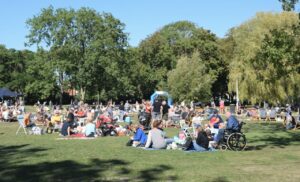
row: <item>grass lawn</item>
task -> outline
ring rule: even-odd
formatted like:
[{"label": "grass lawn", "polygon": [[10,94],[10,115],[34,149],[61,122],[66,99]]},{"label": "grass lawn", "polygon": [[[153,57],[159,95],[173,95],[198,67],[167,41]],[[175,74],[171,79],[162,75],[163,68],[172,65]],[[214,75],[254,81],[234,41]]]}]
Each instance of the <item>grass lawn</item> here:
[{"label": "grass lawn", "polygon": [[[129,137],[105,137],[92,140],[56,140],[58,134],[48,134],[40,136],[26,135],[14,135],[19,125],[16,123],[0,123],[0,181],[112,181],[229,181],[300,181],[300,130],[296,131],[285,131],[280,124],[256,123],[248,122],[244,130],[248,140],[248,146],[246,151],[240,152],[225,151],[198,153],[187,153],[182,151],[172,150],[149,151],[124,146]],[[176,129],[171,128],[167,130],[168,136],[171,137],[178,133]]]}]

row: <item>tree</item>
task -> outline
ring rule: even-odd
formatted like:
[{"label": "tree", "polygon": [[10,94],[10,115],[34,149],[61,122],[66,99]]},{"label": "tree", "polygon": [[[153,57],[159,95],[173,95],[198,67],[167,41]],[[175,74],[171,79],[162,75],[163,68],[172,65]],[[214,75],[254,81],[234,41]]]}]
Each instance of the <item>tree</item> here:
[{"label": "tree", "polygon": [[58,90],[58,87],[56,83],[56,77],[54,73],[55,72],[54,67],[53,67],[49,57],[52,55],[46,53],[46,51],[42,49],[38,49],[37,53],[35,54],[33,59],[32,60],[28,60],[27,65],[26,73],[28,81],[25,87],[25,96],[38,99],[46,99],[50,97],[51,96],[55,95]]},{"label": "tree", "polygon": [[11,89],[20,93],[25,93],[25,87],[29,80],[28,79],[28,75],[26,71],[26,70],[28,66],[28,62],[33,59],[34,55],[34,53],[28,50],[20,51],[13,49],[6,49],[5,46],[0,46],[0,87],[6,87]]},{"label": "tree", "polygon": [[[258,13],[256,17],[244,23],[238,27],[233,28],[229,34],[229,36],[234,42],[234,49],[231,51],[233,56],[232,57],[229,66],[229,82],[228,87],[230,91],[235,91],[236,87],[236,80],[239,84],[239,93],[240,99],[245,100],[249,100],[253,102],[253,103],[262,101],[268,98],[262,97],[271,93],[265,89],[264,85],[258,84],[261,83],[257,75],[257,66],[266,69],[263,65],[254,65],[258,63],[254,61],[259,58],[256,55],[264,49],[262,45],[266,37],[270,35],[273,29],[283,29],[287,32],[291,32],[293,28],[299,22],[297,14],[290,12],[283,12],[279,14],[271,13]],[[272,100],[273,102],[277,101]]]},{"label": "tree", "polygon": [[76,66],[72,76],[78,84],[81,94],[81,99],[84,100],[84,97],[87,90],[91,91],[95,90],[98,96],[102,92],[107,93],[107,96],[111,98],[116,98],[121,93],[126,94],[128,90],[126,82],[127,82],[122,66],[126,67],[127,64],[124,58],[126,54],[126,49],[128,45],[127,40],[127,35],[123,31],[125,25],[108,13],[99,14],[95,11],[87,8],[82,8],[77,11],[75,21],[76,21],[77,29],[73,45],[76,52]]},{"label": "tree", "polygon": [[36,43],[38,49],[42,49],[44,45],[49,51],[47,52],[43,51],[40,53],[48,54],[51,56],[41,56],[50,60],[40,60],[47,64],[48,71],[54,71],[52,72],[56,77],[57,84],[60,88],[60,104],[62,104],[62,99],[65,88],[65,81],[66,75],[72,65],[72,55],[74,55],[71,38],[74,34],[74,29],[75,25],[73,24],[74,20],[74,10],[58,9],[55,11],[52,6],[48,7],[50,8],[42,9],[40,15],[34,17],[30,19],[26,22],[30,29],[29,35],[27,36],[28,40],[27,45],[30,46]]},{"label": "tree", "polygon": [[271,34],[266,36],[262,43],[261,48],[253,60],[253,67],[256,71],[257,83],[256,89],[259,94],[261,99],[265,99],[270,101],[274,103],[278,101],[283,102],[287,102],[291,103],[293,99],[299,99],[300,91],[300,59],[299,55],[300,51],[300,38],[299,26],[295,26],[294,30],[291,32],[287,31],[284,29],[277,29],[271,30]]},{"label": "tree", "polygon": [[216,79],[216,71],[210,69],[206,62],[202,60],[199,53],[194,53],[191,58],[186,56],[179,59],[177,63],[176,68],[169,72],[168,77],[168,84],[172,97],[177,100],[182,101],[182,100],[193,101],[208,101],[211,97],[211,91],[212,85]]},{"label": "tree", "polygon": [[39,48],[44,47],[48,50],[49,58],[50,64],[51,69],[56,77],[56,82],[60,88],[61,101],[65,88],[72,87],[79,90],[81,100],[85,100],[87,92],[92,95],[103,91],[110,93],[109,96],[118,96],[115,94],[124,89],[125,77],[120,77],[120,68],[124,61],[127,44],[127,34],[123,33],[124,28],[124,24],[110,14],[106,13],[100,14],[94,10],[87,8],[81,8],[76,11],[72,9],[58,9],[54,10],[52,6],[42,10],[40,14],[27,21],[30,31],[28,37],[28,45],[36,44]]},{"label": "tree", "polygon": [[218,50],[217,40],[216,36],[209,31],[198,27],[193,23],[186,21],[181,21],[172,23],[165,26],[151,35],[140,43],[138,60],[145,64],[144,68],[149,74],[144,82],[147,88],[145,89],[144,96],[149,97],[155,89],[168,89],[167,78],[168,80],[168,72],[176,67],[177,61],[180,57],[184,56],[191,57],[194,52],[199,52],[199,57],[207,63],[206,65],[212,69],[217,70],[216,74],[218,75],[222,73],[222,66]]},{"label": "tree", "polygon": [[282,4],[282,9],[285,11],[293,11],[295,8],[295,6],[298,2],[298,0],[279,0]]}]

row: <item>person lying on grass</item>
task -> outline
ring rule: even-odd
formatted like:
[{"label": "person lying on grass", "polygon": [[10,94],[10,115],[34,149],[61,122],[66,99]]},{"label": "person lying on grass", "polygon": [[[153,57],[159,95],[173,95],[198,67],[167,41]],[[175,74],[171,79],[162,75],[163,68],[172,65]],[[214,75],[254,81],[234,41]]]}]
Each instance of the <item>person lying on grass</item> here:
[{"label": "person lying on grass", "polygon": [[145,147],[145,148],[149,148],[151,147],[155,149],[164,149],[166,148],[168,144],[172,143],[174,141],[173,139],[169,139],[165,138],[165,134],[162,129],[163,125],[161,120],[154,120],[152,125],[152,129],[149,132],[147,140]]},{"label": "person lying on grass", "polygon": [[147,139],[147,137],[145,133],[144,132],[144,126],[142,125],[133,125],[132,127],[132,131],[135,133],[133,137],[131,137],[131,140],[133,140],[132,146],[135,147],[144,147],[146,143]]}]

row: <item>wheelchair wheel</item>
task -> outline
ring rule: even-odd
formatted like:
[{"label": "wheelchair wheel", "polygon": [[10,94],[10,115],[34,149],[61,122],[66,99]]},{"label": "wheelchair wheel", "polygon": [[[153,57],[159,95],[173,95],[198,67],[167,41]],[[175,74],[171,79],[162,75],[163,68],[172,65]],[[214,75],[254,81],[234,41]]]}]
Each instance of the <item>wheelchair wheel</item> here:
[{"label": "wheelchair wheel", "polygon": [[227,145],[230,150],[237,151],[241,151],[245,149],[247,143],[245,135],[241,133],[233,133],[230,135],[229,136],[227,140]]}]

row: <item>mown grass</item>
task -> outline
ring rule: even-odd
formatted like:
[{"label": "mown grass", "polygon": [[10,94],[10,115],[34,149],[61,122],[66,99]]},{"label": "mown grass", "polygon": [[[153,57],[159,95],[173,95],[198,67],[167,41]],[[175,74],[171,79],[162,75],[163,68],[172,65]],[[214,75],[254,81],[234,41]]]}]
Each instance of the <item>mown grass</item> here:
[{"label": "mown grass", "polygon": [[[0,146],[0,181],[296,181],[300,181],[300,131],[285,131],[280,124],[272,123],[273,124],[248,122],[244,130],[248,140],[248,146],[246,151],[240,152],[223,151],[199,153],[189,153],[181,151],[169,150],[150,151],[124,146],[129,137],[105,137],[92,140],[57,140],[58,134],[48,134],[40,136],[26,135],[15,135],[18,125],[17,123],[0,123],[0,135],[1,139]],[[170,127],[167,131],[169,137],[174,136],[178,130]]]}]

